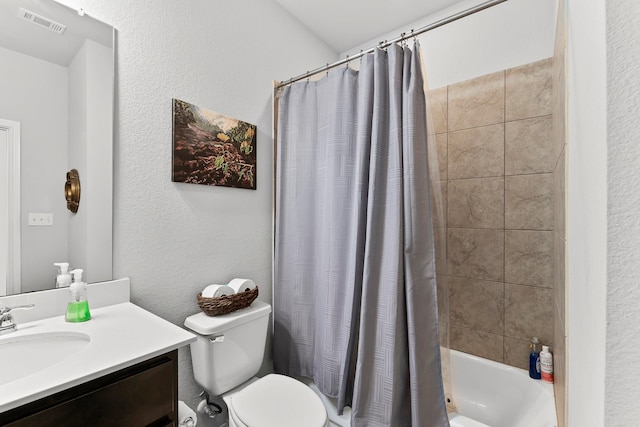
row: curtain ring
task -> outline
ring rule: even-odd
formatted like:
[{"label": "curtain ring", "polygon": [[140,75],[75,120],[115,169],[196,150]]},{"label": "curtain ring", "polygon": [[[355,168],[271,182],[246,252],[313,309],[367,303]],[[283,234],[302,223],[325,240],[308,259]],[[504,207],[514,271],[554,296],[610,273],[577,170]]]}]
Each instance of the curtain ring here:
[{"label": "curtain ring", "polygon": [[308,70],[307,72],[307,83],[311,82],[310,81],[310,75]]},{"label": "curtain ring", "polygon": [[349,68],[350,58],[349,60],[349,56],[347,53],[346,58],[346,68]]},{"label": "curtain ring", "polygon": [[329,72],[329,63],[326,63],[326,76],[328,76]]}]

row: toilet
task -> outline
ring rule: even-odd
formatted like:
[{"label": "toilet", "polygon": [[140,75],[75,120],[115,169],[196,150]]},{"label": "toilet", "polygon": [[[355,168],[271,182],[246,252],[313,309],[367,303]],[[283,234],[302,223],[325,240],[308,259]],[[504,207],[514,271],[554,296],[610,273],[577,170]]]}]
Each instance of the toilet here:
[{"label": "toilet", "polygon": [[261,365],[263,359],[271,305],[256,300],[250,306],[226,315],[211,317],[201,312],[187,318],[183,324],[197,335],[197,340],[190,347],[194,376],[197,383],[212,395],[222,396],[229,409],[229,427],[329,427],[328,416],[321,400],[311,389],[298,380],[280,374],[270,374],[260,378],[255,377]]}]

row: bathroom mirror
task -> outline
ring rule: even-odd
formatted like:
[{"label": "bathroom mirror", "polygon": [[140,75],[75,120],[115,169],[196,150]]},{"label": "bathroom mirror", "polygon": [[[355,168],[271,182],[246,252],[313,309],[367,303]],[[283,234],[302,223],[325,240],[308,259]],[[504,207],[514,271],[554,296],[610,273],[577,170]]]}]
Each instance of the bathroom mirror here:
[{"label": "bathroom mirror", "polygon": [[[114,76],[114,29],[106,24],[51,0],[1,0],[0,5],[0,162],[0,223],[4,228],[0,236],[0,295],[55,288],[56,269],[53,262],[69,262],[72,268],[84,268],[87,283],[112,280],[112,203]],[[75,168],[82,182],[82,197],[76,214],[67,210],[65,195],[66,173]]]}]

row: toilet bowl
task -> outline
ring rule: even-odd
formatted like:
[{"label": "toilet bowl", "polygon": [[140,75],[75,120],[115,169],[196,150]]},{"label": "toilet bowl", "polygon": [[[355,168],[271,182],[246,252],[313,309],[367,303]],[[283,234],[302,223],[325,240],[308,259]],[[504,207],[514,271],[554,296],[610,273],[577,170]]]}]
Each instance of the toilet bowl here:
[{"label": "toilet bowl", "polygon": [[302,382],[284,375],[270,374],[262,378],[254,377],[261,365],[264,353],[270,310],[270,305],[259,301],[254,301],[251,306],[226,315],[211,317],[201,313],[190,316],[185,320],[185,326],[197,335],[196,341],[190,345],[194,376],[197,383],[212,395],[222,396],[229,410],[229,427],[325,427],[329,425],[328,416],[320,398]]}]

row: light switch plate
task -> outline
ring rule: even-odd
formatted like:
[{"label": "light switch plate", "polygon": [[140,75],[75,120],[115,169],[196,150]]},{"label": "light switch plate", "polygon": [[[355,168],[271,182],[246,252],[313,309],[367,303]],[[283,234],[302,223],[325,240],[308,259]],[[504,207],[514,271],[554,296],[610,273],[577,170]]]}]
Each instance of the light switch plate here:
[{"label": "light switch plate", "polygon": [[29,226],[53,226],[53,213],[28,213],[28,220]]}]

